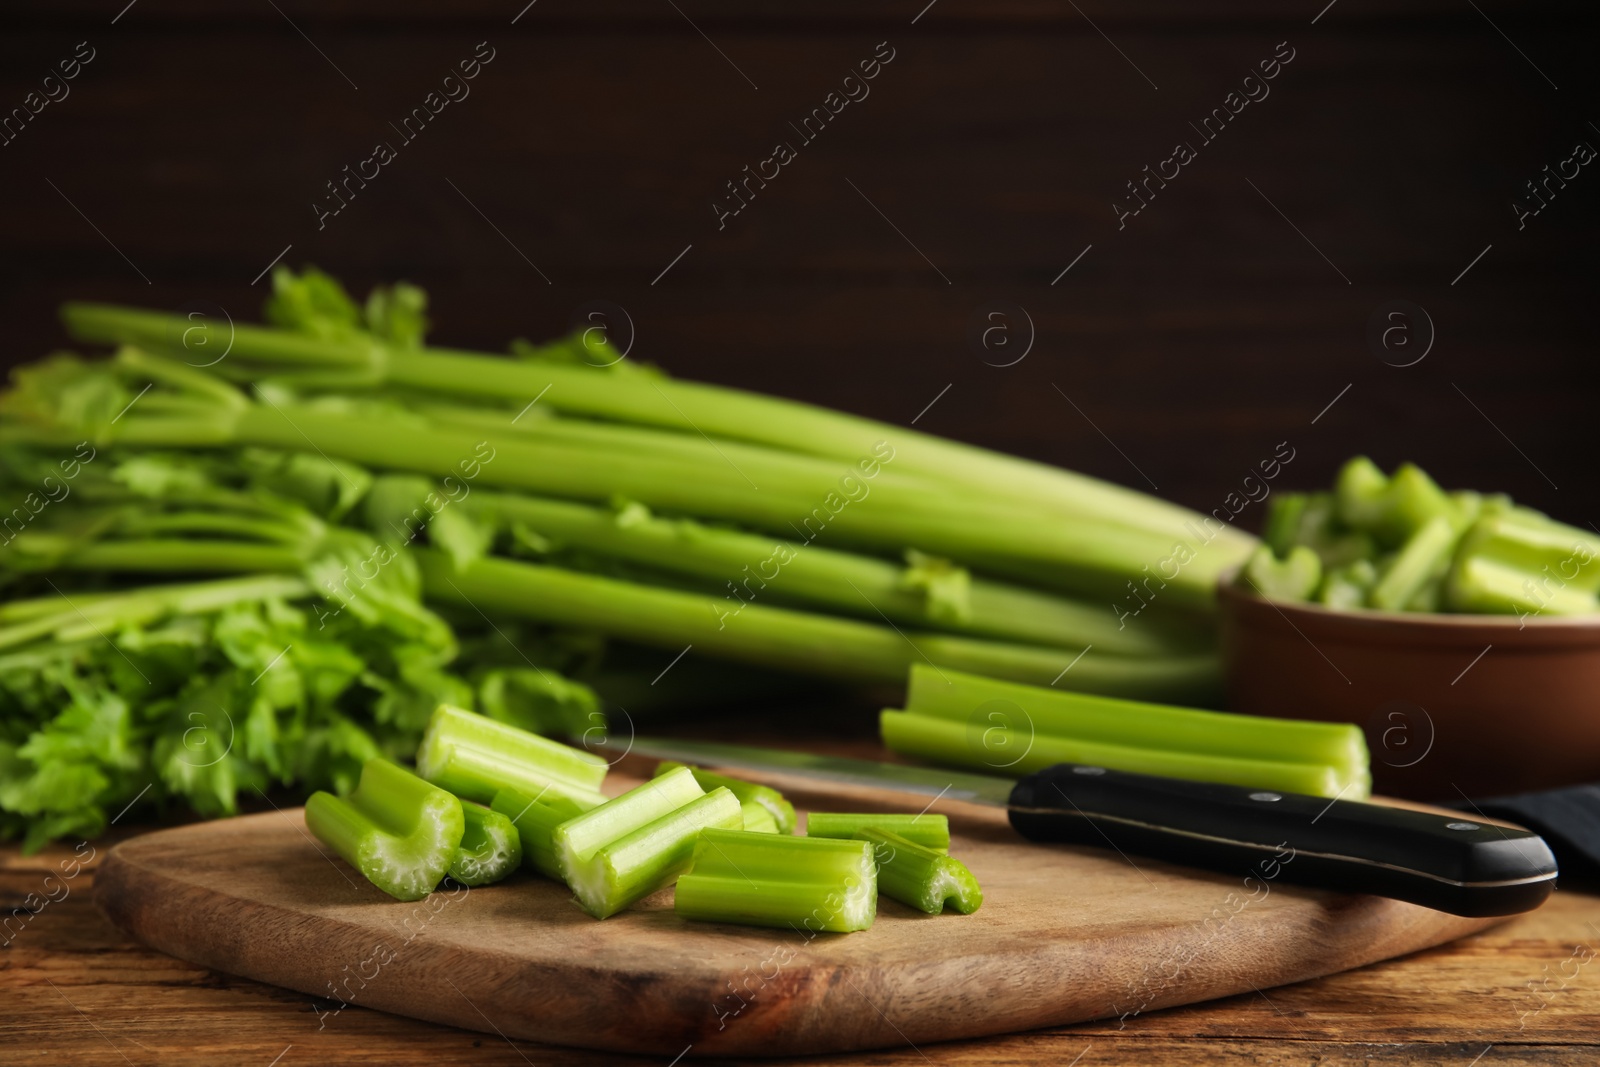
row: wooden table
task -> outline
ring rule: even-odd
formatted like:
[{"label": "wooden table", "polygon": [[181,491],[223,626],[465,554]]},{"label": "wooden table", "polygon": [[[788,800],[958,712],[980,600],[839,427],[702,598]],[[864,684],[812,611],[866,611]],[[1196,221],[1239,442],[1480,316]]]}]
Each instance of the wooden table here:
[{"label": "wooden table", "polygon": [[[1600,966],[1593,963],[1600,940],[1600,896],[1562,890],[1541,910],[1450,946],[1299,985],[1133,1018],[1120,1030],[1114,1022],[1038,1031],[989,1040],[849,1055],[832,1062],[884,1064],[962,1063],[1159,1064],[1389,1064],[1393,1063],[1589,1065],[1600,1061]],[[57,846],[27,858],[13,845],[0,850],[0,916],[30,901],[39,910],[0,931],[0,1004],[0,1064],[106,1063],[267,1067],[325,1063],[577,1064],[657,1062],[536,1045],[406,1019],[356,1007],[321,1020],[309,997],[191,965],[143,948],[110,925],[92,905],[94,867],[111,840],[78,847]]]}]

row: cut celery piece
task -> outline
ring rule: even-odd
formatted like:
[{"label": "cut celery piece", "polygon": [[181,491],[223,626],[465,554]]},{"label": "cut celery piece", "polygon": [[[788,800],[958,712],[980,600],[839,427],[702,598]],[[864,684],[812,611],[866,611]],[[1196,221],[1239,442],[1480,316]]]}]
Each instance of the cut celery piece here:
[{"label": "cut celery piece", "polygon": [[388,761],[376,758],[365,761],[357,788],[345,799],[319,790],[308,799],[304,817],[310,832],[363,874],[373,884],[395,898],[408,901],[424,898],[438,885],[455,858],[464,833],[464,815],[458,798]]},{"label": "cut celery piece", "polygon": [[503,790],[495,794],[490,805],[492,810],[509,818],[517,830],[522,849],[522,864],[558,881],[562,876],[554,850],[552,836],[559,825],[604,803],[605,797],[599,796],[592,802],[580,800],[560,793],[548,793],[541,797],[531,797],[513,790]]},{"label": "cut celery piece", "polygon": [[737,799],[724,787],[705,793],[687,767],[673,770],[558,826],[551,837],[561,873],[583,909],[596,918],[604,919],[672,881],[690,861],[696,834],[705,827],[742,829],[744,815]]},{"label": "cut celery piece", "polygon": [[972,914],[982,903],[981,888],[969,869],[959,861],[931,848],[925,847],[899,834],[874,827],[867,827],[858,831],[854,836],[871,844],[874,849],[879,893],[929,914],[939,914],[949,908],[963,914]]},{"label": "cut celery piece", "polygon": [[[953,670],[919,665],[911,669],[905,709],[910,712],[954,721],[965,727],[974,765],[999,770],[1026,746],[1027,737],[1037,734],[1133,748],[1174,750],[1188,753],[1277,762],[1327,764],[1354,778],[1368,770],[1370,757],[1361,727],[1351,724],[1257,716],[1124,700],[999,680]],[[989,727],[1008,727],[1024,743],[1009,755],[984,743]]]},{"label": "cut celery piece", "polygon": [[1336,478],[1335,495],[1339,520],[1349,527],[1374,532],[1382,525],[1386,510],[1386,497],[1389,479],[1369,457],[1359,456],[1351,459],[1342,466]]},{"label": "cut celery piece", "polygon": [[860,831],[872,828],[897,834],[926,848],[941,852],[949,849],[950,837],[947,817],[941,814],[869,813],[848,813],[812,812],[807,815],[807,837],[850,839],[857,836]]},{"label": "cut celery piece", "polygon": [[527,731],[451,705],[441,705],[431,718],[418,751],[417,762],[419,775],[460,797],[488,804],[496,793],[509,788],[530,797],[559,792],[585,803],[597,796],[609,765],[601,757],[539,736]]},{"label": "cut celery piece", "polygon": [[1378,578],[1377,568],[1371,560],[1361,559],[1349,564],[1327,571],[1317,597],[1319,603],[1338,610],[1352,610],[1365,607],[1369,595]]},{"label": "cut celery piece", "polygon": [[1497,561],[1479,558],[1457,560],[1446,582],[1445,595],[1449,606],[1456,611],[1492,614],[1571,616],[1591,614],[1600,609],[1595,596],[1579,588],[1559,584]]},{"label": "cut celery piece", "polygon": [[1267,514],[1263,524],[1262,541],[1279,557],[1286,555],[1292,546],[1300,542],[1300,529],[1312,499],[1310,494],[1289,492],[1274,494],[1268,503]]},{"label": "cut celery piece", "polygon": [[776,821],[769,810],[756,802],[741,802],[742,820],[742,828],[749,832],[778,834],[782,832]]},{"label": "cut celery piece", "polygon": [[1462,510],[1429,475],[1413,463],[1400,464],[1391,478],[1385,497],[1385,511],[1380,532],[1392,543],[1401,543],[1409,540],[1436,519],[1444,518],[1459,530],[1466,525]]},{"label": "cut celery piece", "polygon": [[510,818],[473,802],[463,801],[462,806],[464,818],[464,831],[460,845],[447,873],[458,882],[471,887],[486,885],[502,880],[520,865],[522,850],[519,833]]},{"label": "cut celery piece", "polygon": [[1592,594],[1600,590],[1600,535],[1557,522],[1531,510],[1519,508],[1505,513],[1487,515],[1474,524],[1462,541],[1459,558],[1488,560],[1504,566],[1521,570],[1539,585],[1568,587]]},{"label": "cut celery piece", "polygon": [[1425,523],[1406,543],[1384,570],[1368,597],[1369,606],[1383,610],[1399,611],[1431,582],[1441,577],[1447,568],[1459,534],[1450,517],[1439,514]]},{"label": "cut celery piece", "polygon": [[1316,590],[1321,580],[1321,559],[1312,549],[1302,546],[1293,547],[1285,559],[1279,561],[1267,546],[1261,545],[1255,549],[1242,570],[1239,584],[1268,600],[1291,601],[1308,600]]},{"label": "cut celery piece", "polygon": [[1045,734],[996,725],[974,732],[966,722],[888,709],[879,715],[883,743],[892,751],[937,762],[1019,777],[1061,763],[1083,764],[1145,774],[1217,782],[1328,797],[1364,798],[1370,790],[1370,771],[1366,768],[1337,767],[1326,763],[1278,761],[1136,747]]},{"label": "cut celery piece", "polygon": [[675,912],[688,919],[794,929],[804,935],[826,932],[845,933],[869,928],[876,914],[877,877],[871,844],[865,841],[779,835],[708,829],[699,834],[690,871],[679,878],[675,894]]},{"label": "cut celery piece", "polygon": [[[707,791],[719,787],[727,788],[745,805],[753,803],[760,805],[770,813],[779,833],[791,834],[795,832],[797,820],[795,809],[777,789],[744,780],[719,774],[690,766],[691,770],[701,787]],[[655,772],[656,776],[686,765],[673,761],[664,761],[658,765]]]}]

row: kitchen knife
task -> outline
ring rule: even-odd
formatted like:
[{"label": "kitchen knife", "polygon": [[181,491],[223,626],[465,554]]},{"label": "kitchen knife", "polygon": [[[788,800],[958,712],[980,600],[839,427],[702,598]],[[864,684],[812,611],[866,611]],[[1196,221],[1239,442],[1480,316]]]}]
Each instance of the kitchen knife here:
[{"label": "kitchen knife", "polygon": [[1016,780],[987,775],[726,744],[635,738],[629,752],[688,764],[901,792],[931,800],[943,798],[1006,808],[1012,826],[1030,841],[1076,843],[1241,875],[1256,874],[1270,861],[1278,879],[1318,888],[1380,895],[1463,916],[1509,915],[1537,908],[1553,890],[1558,872],[1554,857],[1542,837],[1519,827],[1376,804],[1129,773],[1096,766],[1060,764]]}]

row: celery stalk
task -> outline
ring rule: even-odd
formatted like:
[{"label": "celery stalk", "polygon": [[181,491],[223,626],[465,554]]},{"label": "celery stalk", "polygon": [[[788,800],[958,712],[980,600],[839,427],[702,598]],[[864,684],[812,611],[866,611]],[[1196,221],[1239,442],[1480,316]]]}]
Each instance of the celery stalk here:
[{"label": "celery stalk", "polygon": [[[232,329],[231,359],[258,374],[276,365],[359,371],[369,384],[409,387],[433,395],[468,396],[499,403],[550,394],[546,403],[577,415],[760,443],[854,464],[885,439],[894,441],[895,461],[902,469],[988,493],[1003,492],[1025,502],[1061,503],[1086,513],[1173,533],[1199,517],[1187,510],[1110,483],[906,429],[797,402],[693,382],[599,373],[590,367],[549,359],[517,360],[446,349],[390,350],[371,338],[318,338],[238,323]],[[85,340],[133,343],[156,350],[170,349],[191,323],[179,316],[99,304],[68,303],[61,312],[71,334]],[[1242,533],[1224,527],[1219,539],[1235,548],[1251,543]]]},{"label": "celery stalk", "polygon": [[450,876],[464,885],[475,887],[499,881],[518,867],[522,859],[522,849],[518,831],[509,817],[469,801],[463,801],[462,806],[464,818],[464,831],[460,845],[448,870]]},{"label": "celery stalk", "polygon": [[522,851],[521,863],[551,878],[560,879],[561,874],[553,844],[553,833],[559,825],[603,803],[605,798],[598,796],[595,803],[587,804],[567,795],[549,792],[537,799],[507,788],[496,793],[490,805],[492,810],[509,818],[516,828]]},{"label": "celery stalk", "polygon": [[937,671],[919,664],[910,670],[905,710],[966,724],[976,738],[993,725],[1028,732],[1137,748],[1168,749],[1179,752],[1267,761],[1329,765],[1350,778],[1366,773],[1370,757],[1361,727],[1351,724],[1255,716],[1109,698],[1014,683],[950,670]]},{"label": "celery stalk", "polygon": [[709,829],[702,831],[694,849],[691,870],[678,879],[675,897],[675,913],[687,919],[795,929],[807,936],[820,932],[848,932],[870,928],[876,913],[877,879],[871,844],[864,841],[759,834]]},{"label": "celery stalk", "polygon": [[[722,775],[696,767],[689,767],[699,786],[708,791],[718,787],[728,788],[743,806],[755,805],[767,810],[779,833],[794,834],[796,826],[796,814],[794,806],[776,789],[744,780]],[[663,761],[656,767],[656,777],[686,765],[673,761]]]},{"label": "celery stalk", "polygon": [[892,751],[940,763],[970,767],[987,772],[1021,776],[1061,763],[1087,764],[1144,774],[1224,783],[1328,797],[1364,798],[1370,791],[1370,775],[1364,771],[1353,773],[1327,764],[1278,761],[1142,748],[1062,737],[997,725],[975,729],[967,723],[894,710],[884,710],[879,718],[883,743]]},{"label": "celery stalk", "polygon": [[433,891],[455,859],[465,829],[461,802],[448,792],[383,759],[370,759],[363,766],[358,786],[346,799],[319,790],[308,799],[305,809],[307,829],[386,893],[401,900],[419,900]]},{"label": "celery stalk", "polygon": [[939,852],[948,851],[950,840],[948,818],[943,814],[858,813],[810,812],[807,817],[806,835],[812,837],[846,839],[858,836],[859,830],[874,829],[895,833],[925,848]]},{"label": "celery stalk", "polygon": [[798,541],[782,540],[682,519],[657,517],[640,505],[620,510],[536,497],[480,492],[462,501],[469,511],[504,522],[517,522],[556,543],[713,582],[728,626],[733,625],[745,601],[766,600],[817,607],[877,621],[884,616],[907,625],[1078,649],[1088,644],[1107,652],[1130,655],[1156,655],[1196,647],[1195,636],[1171,625],[1120,626],[1103,605],[1077,601],[949,568],[949,573],[963,579],[958,596],[942,597],[921,580],[933,565],[916,559],[911,566]]},{"label": "celery stalk", "polygon": [[1381,574],[1368,599],[1371,607],[1393,611],[1402,610],[1429,582],[1442,576],[1449,564],[1458,533],[1449,516],[1439,515],[1429,520],[1410,537]]},{"label": "celery stalk", "polygon": [[558,826],[551,837],[561,873],[583,910],[602,920],[671,882],[689,862],[695,837],[703,827],[742,828],[744,818],[738,800],[725,788],[704,792],[687,767],[669,772]]},{"label": "celery stalk", "polygon": [[983,902],[981,888],[967,867],[958,860],[919,844],[900,834],[877,827],[865,827],[853,836],[873,845],[880,893],[929,914],[938,914],[949,908],[963,914],[975,912]]},{"label": "celery stalk", "polygon": [[567,795],[583,803],[596,797],[609,765],[600,757],[463,709],[441,704],[431,718],[418,751],[417,768],[422,777],[466,799],[487,803],[501,790],[512,789],[533,797],[548,792]]},{"label": "celery stalk", "polygon": [[1219,684],[1217,659],[1208,655],[1151,659],[1100,655],[1098,648],[1080,657],[1071,651],[961,636],[898,631],[891,626],[748,603],[735,621],[721,625],[717,598],[498,558],[484,558],[457,568],[443,552],[414,550],[429,598],[536,621],[602,631],[618,637],[678,651],[689,642],[700,652],[760,665],[856,681],[899,683],[912,663],[926,659],[939,665],[1044,685],[1055,679],[1075,689],[1152,698],[1211,699]]}]

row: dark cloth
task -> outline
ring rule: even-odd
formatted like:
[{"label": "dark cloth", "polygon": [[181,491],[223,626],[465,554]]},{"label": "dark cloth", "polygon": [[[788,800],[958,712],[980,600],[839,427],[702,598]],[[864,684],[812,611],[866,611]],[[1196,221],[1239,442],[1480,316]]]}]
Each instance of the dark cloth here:
[{"label": "dark cloth", "polygon": [[1561,869],[1562,880],[1569,883],[1575,880],[1588,882],[1600,880],[1600,783],[1545,791],[1477,800],[1461,810],[1477,810],[1486,815],[1518,823],[1540,833],[1549,844]]}]

